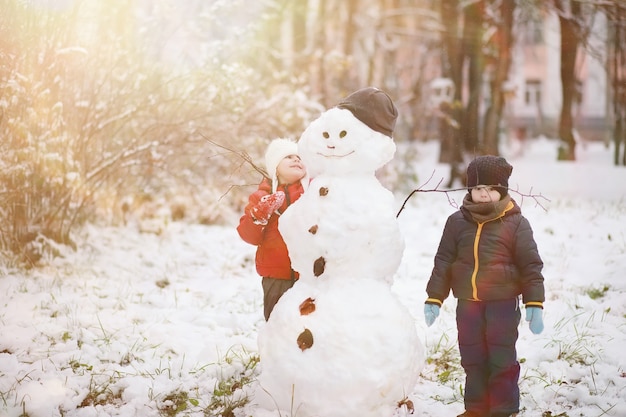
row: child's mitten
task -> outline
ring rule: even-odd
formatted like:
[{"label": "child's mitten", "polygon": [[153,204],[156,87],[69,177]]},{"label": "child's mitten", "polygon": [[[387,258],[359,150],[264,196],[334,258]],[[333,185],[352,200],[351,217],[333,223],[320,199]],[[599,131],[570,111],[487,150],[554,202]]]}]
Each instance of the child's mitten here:
[{"label": "child's mitten", "polygon": [[285,200],[285,193],[282,191],[277,191],[276,193],[270,194],[263,196],[260,200],[251,210],[251,214],[254,219],[256,224],[266,225],[269,219],[274,211],[281,207]]},{"label": "child's mitten", "polygon": [[542,316],[542,312],[543,312],[542,308],[538,307],[526,307],[526,319],[529,323],[529,328],[533,334],[539,334],[543,331],[544,327]]},{"label": "child's mitten", "polygon": [[440,307],[438,305],[434,304],[430,304],[426,303],[424,307],[424,313],[426,324],[430,327],[434,322],[439,315],[440,311]]}]

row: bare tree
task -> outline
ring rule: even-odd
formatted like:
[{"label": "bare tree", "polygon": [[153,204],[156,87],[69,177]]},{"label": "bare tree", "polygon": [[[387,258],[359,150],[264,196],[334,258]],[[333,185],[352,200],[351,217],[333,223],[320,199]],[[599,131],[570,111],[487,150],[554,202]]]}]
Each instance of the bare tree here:
[{"label": "bare tree", "polygon": [[[11,251],[27,262],[36,262],[47,242],[71,244],[71,232],[85,221],[111,220],[109,213],[120,208],[127,197],[138,201],[165,205],[183,193],[190,204],[214,208],[217,201],[204,202],[232,185],[232,177],[237,176],[236,184],[258,183],[258,173],[234,158],[216,157],[215,147],[202,137],[245,150],[258,159],[272,137],[298,134],[318,106],[302,94],[297,94],[266,66],[248,68],[240,52],[248,44],[242,43],[228,50],[228,64],[222,63],[219,53],[226,48],[216,40],[213,59],[199,68],[180,67],[180,62],[172,62],[148,34],[159,30],[159,19],[136,22],[135,3],[116,0],[103,5],[87,2],[56,12],[32,6],[27,2],[9,1],[0,18],[0,97],[10,97],[10,101],[0,100],[0,212],[0,251]],[[248,193],[241,191],[231,193],[233,207],[237,207]],[[218,221],[219,212],[206,217]]]},{"label": "bare tree", "polygon": [[[442,75],[452,80],[455,86],[455,102],[445,107],[446,119],[452,119],[459,127],[455,129],[441,129],[451,136],[442,142],[442,156],[447,155],[444,160],[451,163],[451,183],[456,178],[462,177],[458,168],[463,162],[463,154],[468,153],[472,155],[483,153],[498,154],[498,141],[499,127],[505,102],[503,86],[508,77],[511,59],[513,17],[516,5],[514,0],[489,1],[483,0],[462,3],[457,0],[442,0],[440,4],[441,19],[446,29],[442,34]],[[490,98],[482,124],[483,88],[488,80]]]},{"label": "bare tree", "polygon": [[[460,125],[459,132],[464,151],[471,154],[484,153],[498,154],[498,135],[505,99],[502,88],[508,77],[511,59],[513,17],[516,5],[515,0],[486,1],[482,0],[462,3],[457,0],[445,0],[440,3],[441,18],[446,29],[442,35],[443,52],[442,65],[442,74],[453,80],[455,87],[455,100],[463,104],[462,109],[454,114]],[[488,80],[489,92],[489,101],[482,124],[484,82]]]},{"label": "bare tree", "polygon": [[328,0],[319,0],[318,4],[316,21],[312,22],[314,29],[311,52],[314,61],[312,67],[317,70],[317,78],[312,83],[311,89],[312,93],[319,96],[322,103],[326,103],[327,97],[327,72],[324,63],[325,54],[322,52],[327,41],[326,36],[326,22],[328,18],[328,10],[327,6]]},{"label": "bare tree", "polygon": [[485,66],[483,45],[484,28],[483,24],[485,8],[485,0],[477,0],[467,5],[464,9],[463,49],[468,66],[467,85],[468,96],[461,130],[466,151],[473,153],[479,152],[481,147],[479,139],[480,137],[480,108],[482,96],[483,79]]},{"label": "bare tree", "polygon": [[459,26],[460,22],[459,9],[459,0],[441,0],[440,5],[440,14],[444,29],[441,34],[441,38],[443,46],[442,51],[442,76],[452,79],[455,86],[455,99],[461,102],[462,86],[462,71],[463,65],[462,46],[460,42],[460,37]]},{"label": "bare tree", "polygon": [[308,66],[304,59],[307,53],[307,28],[308,0],[301,0],[292,3],[292,21],[291,19],[293,36],[293,54],[294,58],[293,71],[296,74],[306,70]]},{"label": "bare tree", "polygon": [[512,57],[514,14],[516,6],[515,0],[501,0],[499,6],[494,10],[493,19],[488,23],[495,29],[493,36],[488,43],[491,52],[490,57],[490,101],[485,115],[484,130],[483,151],[488,154],[499,155],[498,138],[505,101],[504,85],[508,78]]},{"label": "bare tree", "polygon": [[464,57],[461,38],[459,34],[460,12],[458,0],[442,0],[440,4],[441,19],[445,28],[442,32],[442,51],[441,64],[443,77],[452,80],[454,87],[454,96],[451,103],[439,105],[442,116],[439,125],[441,147],[439,161],[450,163],[450,176],[448,187],[452,186],[457,179],[464,181],[462,172],[464,168],[463,164],[465,147],[462,140],[460,123],[464,120],[462,103],[463,83],[463,67]]},{"label": "bare tree", "polygon": [[579,49],[584,41],[584,20],[582,3],[576,0],[554,0],[554,5],[558,14],[561,30],[561,60],[562,104],[558,132],[562,144],[559,154],[559,160],[576,160],[576,141],[574,135],[573,107],[576,101],[579,88],[576,67]]},{"label": "bare tree", "polygon": [[607,16],[609,24],[609,31],[607,63],[612,96],[611,98],[612,104],[611,108],[614,128],[613,127],[614,156],[613,160],[615,165],[626,165],[626,49],[622,47],[626,42],[626,3],[616,1],[608,4],[604,4],[602,9]]}]

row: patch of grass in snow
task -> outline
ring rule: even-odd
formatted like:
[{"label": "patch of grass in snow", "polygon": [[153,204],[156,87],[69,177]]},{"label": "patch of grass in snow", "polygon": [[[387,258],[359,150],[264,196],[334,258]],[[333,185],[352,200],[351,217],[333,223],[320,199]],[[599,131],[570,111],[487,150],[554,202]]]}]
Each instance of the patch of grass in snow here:
[{"label": "patch of grass in snow", "polygon": [[600,358],[599,351],[592,350],[596,347],[593,336],[588,330],[595,317],[593,312],[582,326],[577,323],[584,313],[580,313],[568,318],[563,318],[554,325],[554,338],[545,346],[548,347],[558,346],[558,354],[557,359],[566,361],[571,365],[577,364],[582,365],[591,365],[597,362]]},{"label": "patch of grass in snow", "polygon": [[[260,360],[258,354],[241,348],[232,347],[217,362],[186,370],[182,366],[178,371],[166,366],[160,366],[154,370],[138,370],[130,373],[119,370],[105,369],[96,363],[92,364],[79,358],[71,358],[67,364],[59,367],[60,371],[71,369],[72,373],[89,379],[84,396],[76,406],[77,409],[104,407],[108,410],[122,406],[124,402],[123,396],[126,379],[139,376],[147,379],[156,380],[159,375],[176,383],[177,388],[160,392],[150,389],[146,400],[154,405],[162,417],[188,416],[201,414],[207,417],[235,417],[237,410],[245,407],[251,401],[250,390],[258,375],[257,366]],[[0,405],[7,406],[11,404],[26,406],[28,399],[18,399],[20,385],[31,380],[30,372],[20,378],[16,378],[15,383],[5,391],[0,393]],[[186,376],[195,378],[196,382],[190,386],[181,387],[179,379],[187,379]],[[209,380],[214,384],[213,390],[205,389]],[[21,417],[30,417],[25,412]]]},{"label": "patch of grass in snow", "polygon": [[164,278],[155,282],[156,286],[163,289],[170,285],[170,282],[168,278]]},{"label": "patch of grass in snow", "polygon": [[[598,387],[595,377],[598,373],[594,365],[589,366],[575,365],[570,368],[571,370],[565,374],[558,376],[550,375],[546,372],[538,368],[530,370],[521,378],[521,388],[523,397],[529,397],[533,400],[531,394],[524,389],[526,385],[531,385],[539,382],[544,385],[544,391],[552,392],[554,398],[551,402],[560,408],[571,409],[576,409],[579,405],[577,396],[572,396],[572,392],[581,386],[581,384],[589,390],[589,395],[596,396],[600,398],[604,395],[610,386]],[[611,416],[611,410],[619,404],[607,401],[595,405],[600,413],[595,416]],[[548,410],[542,412],[541,417],[568,417],[571,415],[566,412],[555,412]],[[583,374],[588,370],[588,375]],[[573,375],[579,375],[574,378]],[[612,382],[608,385],[614,385]]]},{"label": "patch of grass in snow", "polygon": [[[582,312],[559,320],[554,326],[553,336],[544,348],[554,349],[556,357],[552,361],[563,362],[567,366],[557,367],[563,371],[556,374],[551,373],[540,366],[528,369],[520,379],[520,386],[523,396],[533,400],[531,395],[526,389],[527,385],[539,383],[543,385],[545,390],[553,393],[553,402],[563,408],[577,408],[577,396],[572,396],[573,390],[582,389],[586,390],[590,396],[603,398],[610,389],[614,389],[615,385],[613,381],[609,381],[606,385],[600,384],[596,377],[601,373],[597,368],[598,364],[602,367],[602,346],[599,345],[590,329],[594,329],[595,313]],[[601,413],[597,416],[611,415],[610,411],[618,404],[605,403],[596,405]],[[565,411],[554,415],[552,411],[544,411],[541,417],[569,417]],[[522,358],[519,362],[525,362]]]},{"label": "patch of grass in snow", "polygon": [[[115,388],[115,384],[121,376],[116,372],[113,375],[97,374],[92,374],[90,379],[89,388],[86,396],[78,406],[78,408],[82,408],[92,406],[111,404],[122,404],[122,391]],[[72,367],[75,372],[80,374],[82,372],[77,372],[78,369],[91,372],[94,369],[90,366],[85,364],[77,364],[76,369],[73,365]]]},{"label": "patch of grass in snow", "polygon": [[234,411],[245,406],[250,400],[244,388],[255,382],[257,375],[257,366],[260,360],[259,354],[254,354],[244,349],[240,351],[230,349],[226,354],[219,365],[219,375],[214,387],[213,394],[210,404],[205,408],[204,413],[206,417],[235,417]]},{"label": "patch of grass in snow", "polygon": [[[25,398],[19,399],[18,394],[18,387],[22,382],[32,380],[30,375],[31,371],[20,377],[15,376],[15,382],[5,391],[0,391],[0,405],[6,407],[11,401],[12,398],[15,404],[20,404],[23,410],[23,414],[18,417],[29,417],[25,410],[26,403]],[[0,353],[5,353],[12,354],[11,352],[5,350]],[[5,373],[0,376],[5,376]]]},{"label": "patch of grass in snow", "polygon": [[626,239],[624,234],[622,233],[618,235],[617,239],[615,239],[610,232],[607,236],[608,240],[612,242],[614,241],[615,242],[620,253],[622,254],[626,253]]},{"label": "patch of grass in snow", "polygon": [[174,417],[180,413],[188,409],[189,404],[195,407],[199,405],[199,401],[194,398],[189,398],[189,394],[185,391],[176,391],[166,395],[158,407],[159,414],[164,417]]},{"label": "patch of grass in snow", "polygon": [[429,371],[425,376],[422,372],[424,378],[433,381],[435,381],[442,385],[450,387],[453,394],[453,399],[434,398],[445,403],[451,402],[462,401],[463,397],[463,389],[464,371],[461,366],[460,361],[460,356],[456,340],[451,340],[445,332],[434,345],[428,346],[426,362]]},{"label": "patch of grass in snow", "polygon": [[610,290],[610,286],[606,285],[605,285],[600,288],[594,287],[592,287],[586,290],[586,294],[593,300],[595,300],[604,297],[609,290]]}]

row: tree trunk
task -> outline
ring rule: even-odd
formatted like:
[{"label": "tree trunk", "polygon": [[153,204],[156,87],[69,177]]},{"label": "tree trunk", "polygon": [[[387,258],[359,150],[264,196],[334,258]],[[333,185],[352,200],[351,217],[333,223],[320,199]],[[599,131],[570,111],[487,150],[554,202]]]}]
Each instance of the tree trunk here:
[{"label": "tree trunk", "polygon": [[307,42],[307,16],[308,0],[302,0],[293,3],[292,16],[293,46],[293,72],[297,74],[305,70],[304,63],[308,61],[308,57],[306,56]]},{"label": "tree trunk", "polygon": [[[458,124],[463,117],[462,107],[457,104],[462,102],[463,81],[462,74],[462,66],[463,58],[459,28],[459,9],[458,0],[442,0],[440,6],[440,11],[442,23],[446,28],[442,35],[442,73],[443,77],[453,80],[455,90],[454,97],[454,102],[447,107],[448,116]],[[450,123],[445,121],[445,127],[444,131],[448,138],[440,137],[441,143],[439,161],[445,160],[451,163],[451,183],[453,179],[457,172],[456,166],[463,162],[463,148],[459,127],[451,128]]]},{"label": "tree trunk", "polygon": [[326,104],[328,96],[327,85],[326,65],[325,58],[326,54],[324,53],[326,46],[327,18],[326,14],[327,6],[326,8],[327,0],[319,0],[317,15],[317,20],[314,24],[315,30],[313,50],[313,53],[318,70],[317,77],[317,87],[312,89],[313,93],[318,93],[321,102]]},{"label": "tree trunk", "polygon": [[454,82],[455,88],[455,99],[461,102],[462,84],[462,63],[463,57],[461,52],[461,42],[459,34],[459,24],[458,0],[441,0],[440,11],[442,23],[447,29],[442,33],[442,41],[443,45],[442,52],[442,76],[450,79]]},{"label": "tree trunk", "polygon": [[484,153],[495,155],[500,153],[498,148],[500,124],[505,103],[505,98],[503,90],[504,82],[507,80],[511,61],[511,50],[513,43],[513,39],[512,32],[514,12],[516,7],[515,0],[502,0],[496,24],[495,43],[496,50],[495,53],[494,72],[490,83],[491,95],[490,105],[485,115],[483,149]]},{"label": "tree trunk", "polygon": [[[344,41],[343,45],[343,56],[348,57],[352,57],[354,52],[354,37],[356,30],[354,19],[355,14],[357,11],[357,0],[347,0],[341,3],[345,10],[346,21],[343,25],[343,37]],[[339,87],[344,90],[339,92],[339,96],[343,96],[349,93],[353,90],[353,86],[351,82],[352,75],[351,71],[342,71],[340,78],[340,83]],[[368,60],[368,65],[371,64]]]},{"label": "tree trunk", "polygon": [[485,3],[484,0],[480,0],[467,6],[464,13],[464,30],[463,39],[465,43],[463,48],[468,61],[468,91],[469,95],[467,104],[465,108],[465,116],[462,131],[464,145],[466,150],[472,154],[481,153],[481,148],[479,142],[479,121],[482,83],[483,79],[484,65],[482,46],[483,28],[482,30]]},{"label": "tree trunk", "polygon": [[613,17],[613,21],[610,25],[610,37],[608,48],[608,54],[607,65],[611,82],[612,104],[612,112],[614,126],[613,131],[614,152],[613,161],[615,165],[626,165],[626,51],[622,46],[626,40],[626,31],[623,24],[626,20],[626,5],[615,4],[607,6],[607,14]]},{"label": "tree trunk", "polygon": [[561,50],[560,59],[561,67],[560,71],[562,86],[562,106],[559,125],[559,137],[561,141],[558,158],[560,160],[576,160],[575,151],[576,143],[573,131],[574,127],[573,118],[573,107],[577,93],[577,78],[575,72],[575,68],[577,60],[578,49],[581,39],[580,29],[577,20],[582,18],[581,14],[582,10],[580,2],[574,1],[570,1],[571,14],[567,12],[562,0],[555,0],[555,5],[558,11],[561,31]]}]

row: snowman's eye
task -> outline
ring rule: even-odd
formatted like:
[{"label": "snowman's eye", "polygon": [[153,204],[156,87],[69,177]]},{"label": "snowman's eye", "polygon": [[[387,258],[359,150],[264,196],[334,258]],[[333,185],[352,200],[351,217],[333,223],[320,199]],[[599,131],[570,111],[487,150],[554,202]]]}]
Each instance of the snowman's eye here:
[{"label": "snowman's eye", "polygon": [[347,134],[348,133],[344,130],[342,130],[339,135],[340,138],[344,138]]},{"label": "snowman's eye", "polygon": [[330,135],[329,134],[329,133],[325,131],[324,133],[323,131],[323,137],[327,139],[328,139]]}]

